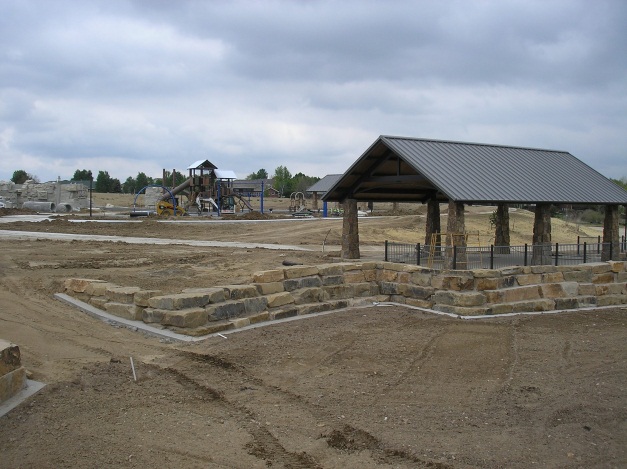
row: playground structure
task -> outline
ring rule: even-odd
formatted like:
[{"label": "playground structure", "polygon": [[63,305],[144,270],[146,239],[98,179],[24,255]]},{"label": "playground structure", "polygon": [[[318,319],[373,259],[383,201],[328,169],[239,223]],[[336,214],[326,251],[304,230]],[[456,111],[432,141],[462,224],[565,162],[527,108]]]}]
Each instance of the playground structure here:
[{"label": "playground structure", "polygon": [[309,218],[314,216],[311,210],[307,209],[305,196],[303,192],[293,192],[290,196],[290,202],[289,211],[292,212],[292,216],[298,218]]},{"label": "playground structure", "polygon": [[[228,170],[220,170],[208,160],[199,160],[188,167],[188,177],[183,183],[171,188],[164,186],[148,186],[137,192],[136,199],[141,192],[146,191],[146,208],[154,207],[154,211],[148,210],[137,211],[135,202],[131,216],[142,216],[154,213],[160,216],[209,215],[215,214],[219,215],[254,210],[249,202],[239,194],[233,191],[233,182],[236,178],[235,172]],[[157,187],[156,191],[147,191],[148,187]],[[175,179],[176,172],[174,169],[172,179]]]}]

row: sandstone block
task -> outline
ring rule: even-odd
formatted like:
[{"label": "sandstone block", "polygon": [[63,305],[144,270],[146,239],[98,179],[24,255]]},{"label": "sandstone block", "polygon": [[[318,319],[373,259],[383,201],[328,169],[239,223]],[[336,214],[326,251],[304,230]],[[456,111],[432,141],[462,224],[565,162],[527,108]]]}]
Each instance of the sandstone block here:
[{"label": "sandstone block", "polygon": [[433,308],[433,301],[429,300],[419,299],[410,297],[406,297],[408,298],[405,298],[405,304],[416,307],[420,308],[431,309]]},{"label": "sandstone block", "polygon": [[229,320],[236,317],[242,316],[246,314],[246,303],[242,300],[235,300],[221,303],[207,305],[204,309],[206,317],[209,321]]},{"label": "sandstone block", "polygon": [[626,287],[624,283],[614,283],[610,284],[598,284],[594,285],[595,289],[596,296],[601,296],[609,294],[622,294],[626,292],[624,287]]},{"label": "sandstone block", "polygon": [[541,275],[542,279],[542,283],[559,283],[564,281],[564,277],[563,272],[553,272],[551,273],[546,273]]},{"label": "sandstone block", "polygon": [[534,265],[536,266],[531,266],[531,273],[536,274],[541,274],[558,272],[559,270],[556,266],[552,265]]},{"label": "sandstone block", "polygon": [[285,277],[287,279],[305,277],[318,275],[318,268],[315,266],[294,266],[292,267],[288,267],[284,269]]},{"label": "sandstone block", "polygon": [[144,307],[149,307],[149,299],[162,293],[158,290],[140,290],[134,294],[134,303],[139,306]]},{"label": "sandstone block", "polygon": [[142,321],[146,323],[161,323],[165,314],[165,310],[162,310],[150,308],[145,308],[142,312]]},{"label": "sandstone block", "polygon": [[295,306],[289,307],[280,308],[275,311],[270,312],[270,319],[273,320],[282,319],[297,316],[298,314],[298,309]]},{"label": "sandstone block", "polygon": [[396,282],[397,278],[397,274],[398,272],[393,270],[389,270],[385,269],[387,270],[379,270],[378,269],[376,279],[377,277],[377,281],[384,282]]},{"label": "sandstone block", "polygon": [[392,302],[402,304],[406,304],[406,299],[404,296],[400,295],[390,295],[389,297],[389,301]]},{"label": "sandstone block", "polygon": [[84,293],[90,296],[103,297],[107,294],[106,293],[107,289],[117,286],[107,282],[101,282],[99,281],[91,283],[87,286]]},{"label": "sandstone block", "polygon": [[334,300],[352,298],[353,296],[353,285],[333,285],[331,286],[327,286],[321,287],[326,294],[326,298]]},{"label": "sandstone block", "polygon": [[523,274],[515,276],[517,284],[520,286],[536,285],[541,283],[542,279],[542,274]]},{"label": "sandstone block", "polygon": [[64,286],[65,290],[70,292],[81,293],[85,292],[86,288],[93,283],[107,283],[102,280],[89,279],[77,278],[69,278],[64,281]]},{"label": "sandstone block", "polygon": [[486,306],[467,307],[447,305],[442,304],[442,305],[435,304],[432,309],[438,311],[445,312],[451,314],[456,314],[462,316],[477,316],[489,314],[491,310]]},{"label": "sandstone block", "polygon": [[411,274],[411,283],[421,286],[431,286],[433,275],[434,275],[432,271],[418,271]]},{"label": "sandstone block", "polygon": [[104,306],[105,311],[116,316],[126,319],[133,320],[142,320],[143,308],[134,304],[121,303],[113,302],[106,302]]},{"label": "sandstone block", "polygon": [[605,273],[612,272],[612,267],[609,263],[605,262],[599,262],[595,263],[590,263],[582,265],[588,270],[591,270],[593,274],[601,274]]},{"label": "sandstone block", "polygon": [[423,300],[430,298],[434,294],[435,290],[434,288],[426,286],[421,286],[410,284],[402,284],[401,290],[401,294],[406,297]]},{"label": "sandstone block", "polygon": [[321,277],[322,284],[323,286],[334,285],[340,285],[344,283],[344,279],[343,275],[327,275],[329,276],[325,276]]},{"label": "sandstone block", "polygon": [[498,269],[497,269],[501,274],[503,276],[509,276],[513,275],[515,276],[523,274],[531,273],[531,270],[528,265],[524,267],[520,266],[509,266],[511,267],[506,267]]},{"label": "sandstone block", "polygon": [[452,290],[457,291],[474,290],[474,278],[471,273],[459,275],[451,275],[446,273],[442,273],[433,277],[431,285],[438,290]]},{"label": "sandstone block", "polygon": [[117,303],[123,303],[132,304],[134,301],[134,295],[141,290],[139,287],[130,287],[112,286],[106,289],[105,296],[109,301]]},{"label": "sandstone block", "polygon": [[27,383],[26,376],[26,368],[20,367],[4,374],[0,375],[0,403],[12,397],[25,388]]},{"label": "sandstone block", "polygon": [[446,305],[467,307],[478,306],[483,306],[486,302],[486,297],[483,293],[477,292],[467,292],[445,291],[436,291],[433,297],[434,305]]},{"label": "sandstone block", "polygon": [[584,283],[590,283],[592,280],[592,270],[573,270],[571,271],[566,271],[562,272],[564,277],[564,281],[570,281]]},{"label": "sandstone block", "polygon": [[505,277],[480,277],[475,279],[475,286],[476,290],[480,291],[487,290],[493,290],[503,288],[508,288],[514,286],[516,282],[514,276],[507,276]]},{"label": "sandstone block", "polygon": [[265,310],[268,305],[268,298],[261,296],[260,297],[250,298],[244,298],[244,309],[246,310],[246,314],[255,314],[259,313],[264,310]]},{"label": "sandstone block", "polygon": [[615,273],[620,273],[625,271],[626,269],[626,265],[627,263],[623,261],[607,261],[610,266],[611,271]]},{"label": "sandstone block", "polygon": [[627,272],[620,272],[616,274],[617,276],[617,282],[623,283],[627,282]]},{"label": "sandstone block", "polygon": [[257,314],[248,316],[248,318],[251,324],[254,324],[262,322],[269,320],[269,313],[266,311]]},{"label": "sandstone block", "polygon": [[613,283],[615,274],[614,273],[610,271],[611,272],[599,273],[597,274],[593,273],[592,278],[592,283],[597,284]]},{"label": "sandstone block", "polygon": [[555,298],[555,309],[559,310],[564,309],[575,309],[594,306],[596,305],[596,297],[592,296],[575,296],[577,297],[565,298]]},{"label": "sandstone block", "polygon": [[514,302],[510,303],[513,308],[513,312],[532,312],[549,311],[555,309],[555,301],[551,299],[536,299],[538,300],[533,300]]},{"label": "sandstone block", "polygon": [[149,306],[152,308],[168,310],[174,310],[194,308],[201,308],[211,303],[216,303],[224,301],[225,295],[223,288],[213,288],[211,289],[204,289],[196,291],[190,291],[177,294],[159,296],[153,297],[148,300]]},{"label": "sandstone block", "polygon": [[270,282],[266,283],[259,283],[255,284],[256,287],[260,295],[267,295],[275,293],[283,292],[284,290],[283,282]]},{"label": "sandstone block", "polygon": [[627,304],[627,295],[620,294],[616,295],[608,295],[597,297],[597,306],[603,306],[620,305]]},{"label": "sandstone block", "polygon": [[381,281],[379,284],[379,293],[383,295],[401,295],[401,288],[399,284],[394,282]]},{"label": "sandstone block", "polygon": [[379,272],[375,269],[365,269],[363,270],[364,280],[367,282],[372,282],[376,281],[377,277],[377,272]]},{"label": "sandstone block", "polygon": [[486,299],[487,302],[496,304],[501,303],[508,303],[529,300],[539,299],[540,295],[539,290],[537,285],[526,286],[514,287],[497,290],[485,291]]},{"label": "sandstone block", "polygon": [[299,305],[309,303],[315,303],[323,300],[324,296],[324,291],[320,288],[303,288],[305,289],[300,289],[293,292],[292,295],[296,304]]},{"label": "sandstone block", "polygon": [[342,264],[326,264],[318,266],[318,274],[323,277],[328,276],[341,276],[344,272]]},{"label": "sandstone block", "polygon": [[287,279],[283,281],[283,286],[285,291],[290,292],[303,288],[318,287],[322,287],[322,280],[317,276],[311,276],[309,277],[295,278],[291,279]]},{"label": "sandstone block", "polygon": [[360,270],[356,270],[354,271],[345,272],[344,275],[344,283],[355,283],[364,282],[365,280],[364,272]]},{"label": "sandstone block", "polygon": [[295,301],[293,297],[290,293],[286,292],[281,292],[273,294],[267,296],[268,304],[266,305],[270,308],[274,308],[293,303]]},{"label": "sandstone block", "polygon": [[225,298],[233,300],[255,297],[259,295],[256,287],[252,285],[232,285],[228,286],[223,286]]},{"label": "sandstone block", "polygon": [[477,269],[472,271],[473,277],[477,279],[478,278],[497,278],[502,276],[502,272],[500,270],[496,269]]},{"label": "sandstone block", "polygon": [[379,288],[375,283],[364,282],[358,283],[353,284],[353,297],[368,297],[376,295],[379,293]]},{"label": "sandstone block", "polygon": [[277,270],[260,271],[253,274],[253,283],[261,283],[276,282],[281,281],[285,278],[283,269]]},{"label": "sandstone block", "polygon": [[578,288],[577,295],[582,296],[587,296],[596,295],[597,293],[596,285],[589,283],[580,283],[579,285],[578,283]]},{"label": "sandstone block", "polygon": [[539,285],[540,293],[542,298],[563,298],[568,296],[562,287],[562,285],[558,283],[553,283],[549,284],[543,284]]},{"label": "sandstone block", "polygon": [[0,376],[4,375],[21,367],[21,356],[19,346],[3,339],[0,339]]},{"label": "sandstone block", "polygon": [[250,325],[250,321],[249,318],[237,318],[230,321],[234,328],[241,328]]},{"label": "sandstone block", "polygon": [[190,308],[174,311],[164,311],[163,319],[160,324],[185,328],[191,328],[204,325],[207,321],[207,314],[204,308]]},{"label": "sandstone block", "polygon": [[99,309],[104,310],[105,308],[105,304],[108,303],[108,299],[102,296],[97,296],[99,297],[93,297],[89,298],[87,302],[91,305]]}]

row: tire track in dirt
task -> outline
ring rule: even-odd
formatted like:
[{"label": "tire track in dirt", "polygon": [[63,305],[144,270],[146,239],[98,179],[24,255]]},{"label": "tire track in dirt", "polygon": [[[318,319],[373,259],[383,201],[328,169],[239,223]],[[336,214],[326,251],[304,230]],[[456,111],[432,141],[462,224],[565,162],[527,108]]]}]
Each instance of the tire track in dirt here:
[{"label": "tire track in dirt", "polygon": [[[275,463],[288,464],[284,467],[304,468],[315,468],[322,467],[313,455],[305,452],[296,453],[289,451],[276,430],[272,431],[261,423],[262,417],[271,418],[263,409],[250,409],[248,399],[237,397],[244,391],[253,391],[256,395],[253,403],[265,402],[270,409],[280,406],[284,409],[288,408],[294,422],[299,421],[298,428],[306,434],[305,428],[309,422],[316,430],[315,439],[324,439],[335,460],[343,454],[367,450],[376,464],[388,464],[400,467],[448,469],[452,466],[423,459],[403,450],[389,447],[383,442],[364,430],[346,424],[338,427],[336,423],[337,416],[318,405],[308,402],[306,398],[286,389],[268,384],[262,379],[250,375],[245,368],[215,355],[184,351],[179,354],[186,359],[169,367],[168,371],[174,372],[192,385],[207,389],[201,382],[209,375],[213,375],[221,385],[227,384],[226,389],[218,390],[211,386],[208,391],[211,395],[218,396],[221,401],[237,414],[241,425],[253,436],[253,442],[249,448],[249,453]],[[204,364],[204,369],[193,368],[189,369],[187,360],[197,364]],[[337,355],[335,351],[324,358]],[[319,428],[325,429],[321,434]]]}]

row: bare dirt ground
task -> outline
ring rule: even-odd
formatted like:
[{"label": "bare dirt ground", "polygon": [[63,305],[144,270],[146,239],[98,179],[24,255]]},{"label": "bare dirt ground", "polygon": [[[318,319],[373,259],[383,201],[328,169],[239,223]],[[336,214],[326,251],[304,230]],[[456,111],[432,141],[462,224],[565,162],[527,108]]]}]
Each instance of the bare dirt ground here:
[{"label": "bare dirt ground", "polygon": [[[339,221],[276,222],[252,224],[169,224],[147,219],[133,224],[56,222],[0,224],[0,229],[103,234],[186,239],[208,239],[293,244],[313,249],[307,252],[74,241],[2,240],[0,255],[0,337],[17,343],[33,379],[47,383],[45,389],[0,419],[0,468],[150,467],[195,468],[434,468],[625,467],[627,463],[627,384],[626,307],[564,314],[467,321],[445,318],[395,306],[352,309],[217,337],[191,345],[163,341],[96,320],[52,298],[67,277],[99,278],[121,284],[175,291],[186,287],[248,282],[252,271],[274,268],[287,258],[307,263],[332,262],[333,249],[322,251],[322,243],[337,244],[342,225]],[[424,223],[417,214],[360,220],[361,240],[374,246],[393,233],[423,233]],[[134,360],[138,381],[133,380],[130,357]]]}]

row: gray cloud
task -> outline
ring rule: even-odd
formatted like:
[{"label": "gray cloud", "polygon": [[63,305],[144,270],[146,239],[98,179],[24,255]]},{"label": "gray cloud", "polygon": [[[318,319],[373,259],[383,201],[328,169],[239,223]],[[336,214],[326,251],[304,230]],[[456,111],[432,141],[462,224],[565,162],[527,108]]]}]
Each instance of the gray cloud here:
[{"label": "gray cloud", "polygon": [[621,1],[541,1],[312,1],[302,2],[93,1],[6,0],[0,4],[0,179],[9,179],[15,169],[25,169],[43,179],[71,176],[75,169],[106,170],[120,180],[141,171],[157,177],[161,168],[181,168],[202,157],[243,176],[262,167],[271,172],[280,165],[316,176],[344,171],[379,134],[388,134],[561,149],[569,151],[609,177],[627,176],[626,150],[627,106],[627,4]]}]

